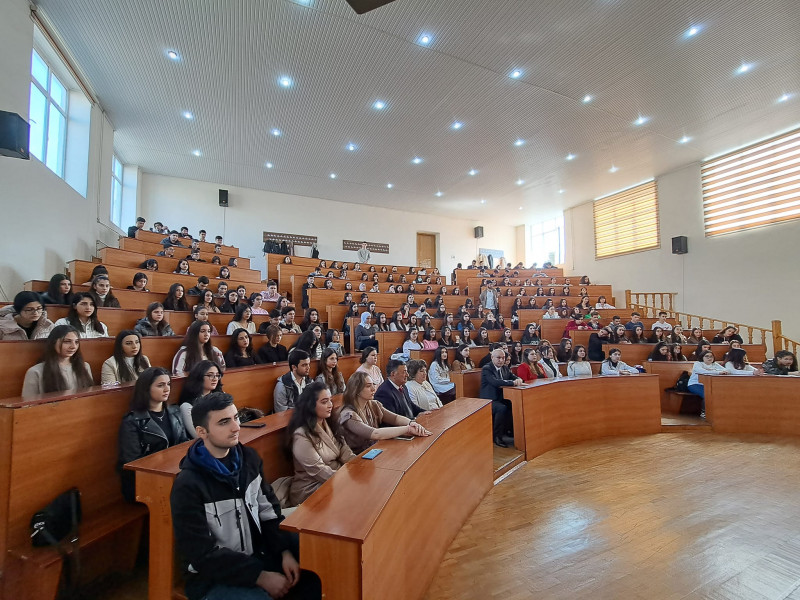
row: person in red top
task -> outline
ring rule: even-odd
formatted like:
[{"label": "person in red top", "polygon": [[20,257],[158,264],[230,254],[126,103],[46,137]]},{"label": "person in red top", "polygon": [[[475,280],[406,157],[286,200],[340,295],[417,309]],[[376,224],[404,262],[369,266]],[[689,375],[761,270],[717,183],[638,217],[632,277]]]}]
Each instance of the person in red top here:
[{"label": "person in red top", "polygon": [[577,316],[569,321],[563,333],[562,337],[570,337],[568,332],[575,330],[586,330],[590,328],[583,320],[582,317]]},{"label": "person in red top", "polygon": [[523,351],[523,359],[521,363],[517,368],[517,376],[526,383],[533,381],[539,378],[546,378],[546,375],[538,363],[540,357],[537,349],[533,348],[528,348]]}]

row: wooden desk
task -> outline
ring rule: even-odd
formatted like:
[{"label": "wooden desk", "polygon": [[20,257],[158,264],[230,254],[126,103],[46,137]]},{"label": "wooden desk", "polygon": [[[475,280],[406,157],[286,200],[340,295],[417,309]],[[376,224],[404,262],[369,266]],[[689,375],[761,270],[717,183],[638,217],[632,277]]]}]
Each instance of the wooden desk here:
[{"label": "wooden desk", "polygon": [[410,442],[391,440],[382,441],[375,446],[385,451],[373,461],[354,460],[341,469],[282,523],[283,528],[300,533],[301,567],[315,571],[322,579],[323,595],[328,600],[412,600],[423,596],[453,538],[492,485],[491,411],[489,401],[471,398],[461,398],[418,420],[434,433],[430,438],[416,438]]},{"label": "wooden desk", "polygon": [[[184,259],[191,251],[184,249],[177,249],[175,258],[151,255],[109,247],[100,249],[100,263],[107,265],[113,265],[137,268],[144,272],[140,265],[148,259],[152,258],[158,262],[159,272],[172,272],[177,268],[179,260]],[[233,279],[239,281],[251,281],[256,287],[261,285],[261,271],[228,266],[228,257],[221,265],[216,265],[211,262],[213,255],[205,254],[200,257],[207,262],[198,262],[190,261],[191,269],[196,276],[205,275],[212,280],[217,277],[222,266],[227,266]],[[237,261],[245,260],[237,258]]]},{"label": "wooden desk", "polygon": [[512,402],[515,447],[525,453],[527,461],[552,449],[582,441],[611,436],[657,434],[661,429],[660,391],[658,375],[641,375],[552,379],[538,380],[525,386],[504,388],[504,397]]},{"label": "wooden desk", "polygon": [[[161,240],[170,236],[149,231],[143,229],[136,232],[136,239],[147,242],[160,244]],[[232,246],[223,244],[221,247],[221,254],[225,256],[239,257],[239,248]],[[215,243],[207,241],[205,242],[199,242],[201,251],[205,252],[214,253]],[[192,241],[184,238],[179,238],[180,242],[190,247]],[[120,239],[132,239],[121,236]]]},{"label": "wooden desk", "polygon": [[714,376],[700,375],[700,381],[705,387],[706,417],[715,432],[726,433],[753,433],[773,435],[800,435],[800,377],[763,375],[759,376]]}]

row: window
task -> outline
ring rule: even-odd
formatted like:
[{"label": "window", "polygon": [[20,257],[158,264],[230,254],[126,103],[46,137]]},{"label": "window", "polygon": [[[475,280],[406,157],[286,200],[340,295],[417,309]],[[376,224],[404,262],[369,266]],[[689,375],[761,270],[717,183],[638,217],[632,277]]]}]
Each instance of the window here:
[{"label": "window", "polygon": [[705,162],[701,170],[703,195],[704,225],[706,237],[741,231],[800,218],[800,129]]},{"label": "window", "polygon": [[112,162],[111,205],[110,212],[110,218],[112,222],[122,229],[123,184],[123,166],[116,155],[112,155]]},{"label": "window", "polygon": [[636,252],[660,248],[657,190],[655,180],[648,182],[594,201],[594,219],[596,259],[605,258]]},{"label": "window", "polygon": [[529,247],[527,255],[540,265],[548,261],[554,264],[562,264],[565,252],[564,221],[563,215],[529,226]]},{"label": "window", "polygon": [[52,70],[35,49],[32,53],[30,94],[30,135],[29,148],[31,153],[61,178],[64,178],[64,167],[65,163],[68,107],[68,90],[52,72]]}]

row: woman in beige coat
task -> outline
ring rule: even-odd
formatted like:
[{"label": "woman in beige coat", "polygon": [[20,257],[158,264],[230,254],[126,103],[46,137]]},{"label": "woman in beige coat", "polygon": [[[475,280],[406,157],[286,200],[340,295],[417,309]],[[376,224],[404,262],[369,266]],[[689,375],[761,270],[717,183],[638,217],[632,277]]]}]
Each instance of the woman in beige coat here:
[{"label": "woman in beige coat", "polygon": [[290,489],[290,502],[292,506],[300,504],[336,472],[343,465],[355,456],[346,443],[339,423],[331,416],[333,406],[330,392],[324,383],[316,381],[306,386],[296,403],[287,431],[292,432],[290,441],[295,474]]}]

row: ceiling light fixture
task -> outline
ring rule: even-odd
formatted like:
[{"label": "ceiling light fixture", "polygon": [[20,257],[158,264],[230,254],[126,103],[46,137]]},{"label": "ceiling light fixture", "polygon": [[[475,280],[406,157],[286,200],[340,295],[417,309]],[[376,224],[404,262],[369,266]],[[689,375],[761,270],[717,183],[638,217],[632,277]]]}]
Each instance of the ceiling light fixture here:
[{"label": "ceiling light fixture", "polygon": [[593,99],[594,98],[590,95],[585,95],[583,99],[582,100],[583,103],[586,104],[590,103]]},{"label": "ceiling light fixture", "polygon": [[634,122],[635,125],[640,126],[646,123],[649,119],[646,117],[640,115]]},{"label": "ceiling light fixture", "polygon": [[699,33],[701,31],[702,27],[698,25],[695,25],[688,28],[684,34],[684,38],[689,38],[693,37]]},{"label": "ceiling light fixture", "polygon": [[271,134],[276,137],[280,137],[282,134],[281,130],[276,128],[274,128],[271,130]]},{"label": "ceiling light fixture", "polygon": [[392,189],[394,187],[392,183],[387,183],[386,186],[388,189]]},{"label": "ceiling light fixture", "polygon": [[290,78],[286,76],[281,76],[278,81],[280,86],[284,88],[289,88],[293,86],[293,80]]},{"label": "ceiling light fixture", "polygon": [[571,161],[577,156],[571,153],[567,155],[566,158],[567,161]]},{"label": "ceiling light fixture", "polygon": [[356,151],[357,147],[354,143],[350,142],[346,147],[348,151],[352,152]]},{"label": "ceiling light fixture", "polygon": [[439,191],[438,190],[435,194],[436,197],[442,197],[444,195],[443,192]]},{"label": "ceiling light fixture", "polygon": [[194,116],[192,112],[188,111],[184,111],[182,114],[183,117],[187,120],[193,120],[194,118]]},{"label": "ceiling light fixture", "polygon": [[515,146],[520,147],[518,146],[522,146],[525,144],[525,140],[521,139],[517,139],[514,143]]},{"label": "ceiling light fixture", "polygon": [[519,186],[523,185],[526,182],[522,179],[518,179],[515,183]]},{"label": "ceiling light fixture", "polygon": [[427,47],[432,43],[433,39],[432,35],[427,33],[422,33],[417,39],[417,44]]},{"label": "ceiling light fixture", "polygon": [[617,166],[612,165],[612,166],[609,170],[610,173],[615,173],[619,170]]},{"label": "ceiling light fixture", "polygon": [[779,103],[783,103],[788,101],[792,96],[791,94],[785,93],[777,99],[778,104]]},{"label": "ceiling light fixture", "polygon": [[180,55],[176,51],[172,50],[168,50],[166,54],[169,59],[175,61],[180,61],[181,59]]},{"label": "ceiling light fixture", "polygon": [[269,162],[267,162],[266,161],[265,166],[268,169],[272,169],[274,167],[273,163]]},{"label": "ceiling light fixture", "polygon": [[514,70],[510,73],[509,77],[513,79],[519,79],[522,75],[522,71],[518,70]]},{"label": "ceiling light fixture", "polygon": [[473,176],[477,175],[478,171],[479,170],[474,169],[470,169],[472,170],[468,171],[468,175]]},{"label": "ceiling light fixture", "polygon": [[565,192],[565,190],[563,189],[559,189],[558,192],[560,194],[564,194]]},{"label": "ceiling light fixture", "polygon": [[337,178],[337,174],[336,173],[332,173],[328,176],[332,179],[336,179]]},{"label": "ceiling light fixture", "polygon": [[519,206],[519,209],[520,211],[523,210],[523,206]]},{"label": "ceiling light fixture", "polygon": [[414,164],[421,164],[423,161],[423,159],[419,157],[414,157],[411,162]]},{"label": "ceiling light fixture", "polygon": [[372,105],[373,109],[378,110],[382,110],[386,107],[386,103],[385,102],[380,100],[376,100]]},{"label": "ceiling light fixture", "polygon": [[482,204],[486,204],[486,200],[485,199],[481,199],[480,202]]},{"label": "ceiling light fixture", "polygon": [[684,144],[688,143],[691,139],[691,138],[685,135],[677,142],[680,144]]},{"label": "ceiling light fixture", "polygon": [[203,155],[202,154],[201,150],[197,149],[192,152],[192,153],[195,157],[199,157]]},{"label": "ceiling light fixture", "polygon": [[458,121],[456,121],[451,124],[451,129],[456,130],[458,130],[462,128],[464,124]]},{"label": "ceiling light fixture", "polygon": [[738,69],[736,70],[737,74],[743,74],[748,72],[752,69],[753,65],[748,63],[742,63]]}]

